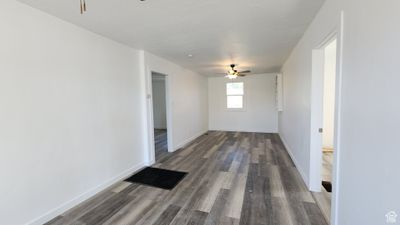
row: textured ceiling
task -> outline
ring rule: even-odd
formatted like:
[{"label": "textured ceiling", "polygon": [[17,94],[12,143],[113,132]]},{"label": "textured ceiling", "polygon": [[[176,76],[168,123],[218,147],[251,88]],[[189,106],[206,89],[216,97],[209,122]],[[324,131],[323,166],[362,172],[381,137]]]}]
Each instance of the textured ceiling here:
[{"label": "textured ceiling", "polygon": [[138,0],[86,0],[88,9],[86,14],[81,15],[79,11],[79,0],[19,0],[22,2],[92,31],[138,49],[143,49],[204,75],[210,76],[227,71],[231,63],[238,64],[240,70],[249,69],[256,73],[278,72],[283,63],[306,29],[325,0],[147,0],[143,2]]}]

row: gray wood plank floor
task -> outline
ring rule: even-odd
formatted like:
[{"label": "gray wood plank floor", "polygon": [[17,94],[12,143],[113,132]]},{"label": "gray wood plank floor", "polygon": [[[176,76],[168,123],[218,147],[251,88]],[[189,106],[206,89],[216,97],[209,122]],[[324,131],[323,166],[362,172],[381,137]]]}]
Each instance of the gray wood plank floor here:
[{"label": "gray wood plank floor", "polygon": [[167,130],[165,129],[156,129],[154,130],[155,148],[155,157],[156,161],[157,161],[169,154],[168,149],[167,134]]},{"label": "gray wood plank floor", "polygon": [[119,183],[47,223],[53,225],[67,224],[80,225],[97,225],[101,224],[120,225],[223,225],[327,225],[325,219],[311,194],[307,189],[277,134],[226,132],[212,131],[205,135],[201,136],[186,147],[164,157],[156,163],[155,167],[184,171],[189,173],[176,188],[170,191],[124,182]]}]

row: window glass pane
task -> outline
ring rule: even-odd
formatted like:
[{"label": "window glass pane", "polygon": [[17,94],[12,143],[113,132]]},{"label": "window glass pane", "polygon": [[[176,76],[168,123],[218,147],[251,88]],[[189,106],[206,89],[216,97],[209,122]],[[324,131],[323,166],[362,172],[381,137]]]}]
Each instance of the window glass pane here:
[{"label": "window glass pane", "polygon": [[243,108],[243,96],[227,96],[227,108],[232,109],[239,109]]},{"label": "window glass pane", "polygon": [[227,83],[227,95],[243,95],[244,93],[244,91],[243,82],[236,82],[234,83]]}]

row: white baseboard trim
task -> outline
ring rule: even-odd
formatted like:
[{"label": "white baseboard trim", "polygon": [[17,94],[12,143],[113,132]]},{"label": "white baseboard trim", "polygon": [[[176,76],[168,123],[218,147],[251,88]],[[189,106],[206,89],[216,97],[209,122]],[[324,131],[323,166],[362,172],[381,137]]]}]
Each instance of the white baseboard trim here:
[{"label": "white baseboard trim", "polygon": [[41,225],[51,220],[61,214],[76,206],[92,197],[102,191],[110,187],[116,183],[125,179],[134,173],[145,167],[145,163],[141,163],[127,170],[99,185],[72,199],[53,209],[41,216],[40,216],[24,225]]},{"label": "white baseboard trim", "polygon": [[270,133],[275,134],[279,132],[276,130],[249,130],[243,129],[245,130],[237,129],[210,129],[210,131],[214,131],[231,132],[235,132],[252,133],[264,133],[268,134]]},{"label": "white baseboard trim", "polygon": [[191,142],[197,138],[208,132],[209,131],[203,131],[201,132],[200,132],[197,134],[187,139],[174,147],[174,151],[175,151],[183,147],[184,147]]},{"label": "white baseboard trim", "polygon": [[291,149],[287,143],[287,142],[279,132],[279,135],[286,149],[294,163],[301,176],[303,180],[307,186],[308,190],[309,188],[310,190],[309,181],[302,167],[301,168]]}]

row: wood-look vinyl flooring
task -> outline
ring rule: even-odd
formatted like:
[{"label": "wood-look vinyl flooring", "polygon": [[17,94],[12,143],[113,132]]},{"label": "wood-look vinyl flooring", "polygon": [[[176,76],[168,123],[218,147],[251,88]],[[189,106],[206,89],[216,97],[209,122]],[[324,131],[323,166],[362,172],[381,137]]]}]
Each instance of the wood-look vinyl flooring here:
[{"label": "wood-look vinyl flooring", "polygon": [[333,152],[323,152],[322,159],[323,159],[322,162],[323,163],[322,168],[322,179],[325,181],[332,181],[333,157]]},{"label": "wood-look vinyl flooring", "polygon": [[226,132],[213,131],[198,138],[186,147],[166,156],[159,160],[155,166],[161,168],[184,171],[189,173],[176,188],[170,191],[136,184],[121,182],[106,190],[56,218],[47,224],[52,225],[68,224],[79,225],[176,225],[327,225],[327,224],[311,193],[307,189],[277,134]]},{"label": "wood-look vinyl flooring", "polygon": [[168,149],[167,134],[167,130],[165,129],[156,129],[154,130],[155,148],[155,157],[156,161],[157,161],[168,155]]},{"label": "wood-look vinyl flooring", "polygon": [[[328,192],[323,188],[325,187],[321,187],[321,192],[314,192],[313,195],[324,216],[327,221],[330,221],[331,215],[331,204],[332,194]],[[322,180],[325,181],[332,181],[333,155],[334,153],[331,151],[325,151],[323,152],[322,169]]]}]

